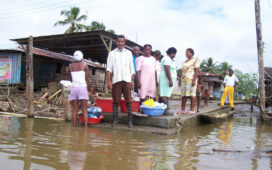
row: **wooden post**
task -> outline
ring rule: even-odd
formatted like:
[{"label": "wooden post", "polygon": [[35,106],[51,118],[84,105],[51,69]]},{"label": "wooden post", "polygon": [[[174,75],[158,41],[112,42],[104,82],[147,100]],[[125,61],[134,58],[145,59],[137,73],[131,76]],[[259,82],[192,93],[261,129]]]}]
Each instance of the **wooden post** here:
[{"label": "wooden post", "polygon": [[34,115],[34,100],[33,95],[34,91],[33,72],[33,38],[34,37],[30,36],[26,51],[26,88],[27,102],[28,114],[27,112],[28,117],[33,117]]},{"label": "wooden post", "polygon": [[[109,54],[112,49],[112,44],[113,40],[111,38],[108,46],[102,35],[100,35],[100,37],[103,43],[104,44],[106,49],[107,49],[107,50]],[[107,71],[105,71],[104,84],[104,92],[107,93],[108,93],[107,82]],[[107,68],[107,63],[106,66]]]},{"label": "wooden post", "polygon": [[255,0],[255,14],[256,26],[257,44],[258,56],[259,74],[259,92],[260,104],[259,102],[260,109],[262,116],[266,116],[265,107],[265,92],[264,77],[264,73],[263,48],[262,34],[261,25],[260,7],[260,2],[259,0]]}]

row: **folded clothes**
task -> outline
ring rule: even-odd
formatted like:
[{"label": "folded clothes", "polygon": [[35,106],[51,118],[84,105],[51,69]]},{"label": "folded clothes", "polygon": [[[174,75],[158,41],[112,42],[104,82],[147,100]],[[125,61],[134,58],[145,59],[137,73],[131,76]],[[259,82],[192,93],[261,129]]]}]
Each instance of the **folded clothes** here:
[{"label": "folded clothes", "polygon": [[88,115],[89,117],[96,118],[100,118],[100,117],[102,113],[102,109],[99,107],[95,107],[97,106],[93,107],[87,109]]}]

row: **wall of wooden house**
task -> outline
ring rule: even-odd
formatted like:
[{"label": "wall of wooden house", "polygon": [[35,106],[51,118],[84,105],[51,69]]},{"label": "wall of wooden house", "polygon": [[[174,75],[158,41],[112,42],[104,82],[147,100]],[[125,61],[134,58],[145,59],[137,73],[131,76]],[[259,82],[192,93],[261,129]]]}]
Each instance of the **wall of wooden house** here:
[{"label": "wall of wooden house", "polygon": [[90,87],[94,87],[97,90],[103,90],[104,86],[105,72],[105,70],[93,67],[90,67],[89,65],[89,69],[90,83]]},{"label": "wall of wooden house", "polygon": [[[33,63],[34,79],[34,85],[35,87],[44,86],[48,86],[48,83],[51,82],[56,82],[56,84],[60,81],[62,76],[61,77],[63,65],[68,65],[68,63],[64,61],[60,60],[52,59],[40,56],[38,56],[34,55],[33,59],[34,65]],[[25,73],[25,68],[26,62],[25,64],[26,59],[24,55],[23,57],[22,59],[21,82],[25,85],[26,76]]]},{"label": "wall of wooden house", "polygon": [[0,53],[0,59],[10,59],[12,60],[11,67],[11,79],[7,80],[0,80],[0,84],[18,84],[20,83],[21,73],[20,75],[21,69],[21,62],[22,54],[20,53]]}]

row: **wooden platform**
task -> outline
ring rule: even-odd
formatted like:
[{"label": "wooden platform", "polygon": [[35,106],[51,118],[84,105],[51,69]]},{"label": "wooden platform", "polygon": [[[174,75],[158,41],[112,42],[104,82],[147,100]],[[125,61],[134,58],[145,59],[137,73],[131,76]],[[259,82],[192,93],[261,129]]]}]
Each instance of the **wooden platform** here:
[{"label": "wooden platform", "polygon": [[[227,107],[222,108],[216,103],[210,103],[209,106],[202,106],[199,113],[197,113],[193,115],[187,115],[185,114],[180,116],[176,114],[180,109],[180,105],[178,101],[171,101],[170,106],[171,109],[164,115],[159,117],[147,117],[133,116],[133,124],[137,126],[134,127],[140,126],[147,127],[159,128],[170,129],[175,129],[186,128],[186,126],[192,125],[200,123],[216,123],[216,120],[221,120],[219,121],[225,120],[232,116],[234,112],[230,112],[230,109]],[[128,120],[127,113],[119,113],[119,124],[127,125]],[[112,113],[103,113],[104,117],[103,123],[112,123],[113,121]],[[175,130],[178,131],[180,130]]]}]

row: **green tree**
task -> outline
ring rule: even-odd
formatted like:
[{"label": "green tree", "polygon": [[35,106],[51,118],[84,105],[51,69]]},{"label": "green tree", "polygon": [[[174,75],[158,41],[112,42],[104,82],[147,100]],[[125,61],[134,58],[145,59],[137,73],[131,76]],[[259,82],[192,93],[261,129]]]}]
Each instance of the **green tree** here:
[{"label": "green tree", "polygon": [[208,58],[207,60],[205,59],[201,62],[200,67],[200,71],[202,72],[217,73],[217,68],[218,70],[217,63],[218,62],[214,62],[212,57]]},{"label": "green tree", "polygon": [[232,65],[229,65],[228,62],[222,62],[218,67],[218,71],[216,71],[220,74],[225,76],[226,74],[227,76],[227,71],[228,73],[229,69],[232,69]]},{"label": "green tree", "polygon": [[61,15],[62,15],[66,18],[63,20],[58,21],[53,25],[55,26],[60,25],[64,26],[65,25],[70,25],[66,31],[64,32],[66,33],[79,32],[85,30],[87,26],[83,24],[79,23],[87,19],[87,15],[80,15],[80,8],[76,7],[71,7],[70,10],[62,10],[60,14]]},{"label": "green tree", "polygon": [[242,92],[245,96],[249,97],[253,95],[257,95],[258,93],[258,75],[255,73],[243,73],[243,72],[239,70],[235,70],[234,72],[237,77],[239,80],[239,82],[236,89],[238,92]]},{"label": "green tree", "polygon": [[86,31],[93,31],[102,30],[106,31],[110,32],[114,34],[115,32],[115,31],[111,29],[107,30],[106,30],[106,26],[102,23],[104,22],[99,23],[101,22],[93,21],[90,26],[88,26],[86,27]]}]

